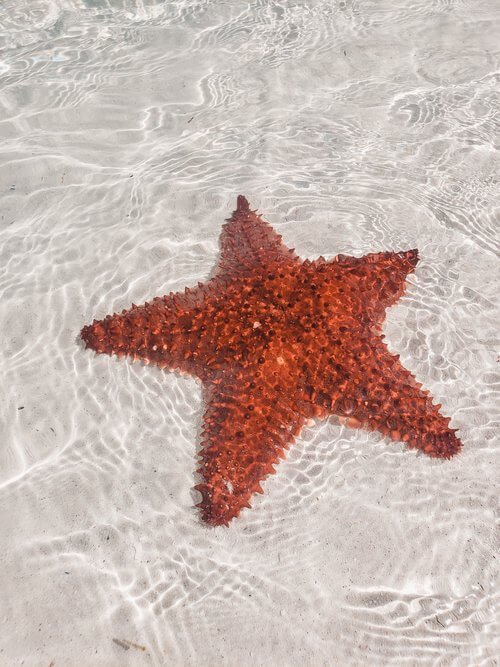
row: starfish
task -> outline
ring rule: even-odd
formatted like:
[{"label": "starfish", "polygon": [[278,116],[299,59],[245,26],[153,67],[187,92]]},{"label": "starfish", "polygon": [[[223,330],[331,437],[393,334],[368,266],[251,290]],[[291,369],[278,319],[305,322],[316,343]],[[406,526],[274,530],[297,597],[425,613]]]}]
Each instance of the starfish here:
[{"label": "starfish", "polygon": [[249,207],[247,199],[240,195],[233,215],[222,228],[220,257],[214,276],[197,287],[152,300],[83,327],[81,335],[87,346],[98,352],[130,357],[197,377],[203,385],[206,402],[198,473],[203,481],[195,487],[201,494],[202,519],[210,525],[228,524],[249,502],[255,492],[263,493],[261,485],[310,419],[335,415],[350,427],[378,430],[392,440],[402,442],[433,457],[449,458],[460,450],[461,443],[429,395],[384,344],[381,328],[387,307],[395,303],[404,292],[407,275],[413,272],[418,260],[418,250],[372,253],[360,258],[338,255],[333,259],[301,260],[264,219]]}]

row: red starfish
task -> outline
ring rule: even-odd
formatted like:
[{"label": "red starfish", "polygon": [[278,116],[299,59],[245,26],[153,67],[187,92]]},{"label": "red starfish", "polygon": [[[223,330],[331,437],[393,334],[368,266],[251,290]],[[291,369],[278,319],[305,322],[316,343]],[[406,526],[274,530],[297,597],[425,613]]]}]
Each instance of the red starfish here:
[{"label": "red starfish", "polygon": [[195,487],[201,494],[202,518],[211,525],[226,524],[248,505],[253,492],[263,492],[260,484],[300,432],[307,419],[335,414],[350,426],[376,429],[393,439],[421,449],[430,456],[448,458],[459,451],[461,443],[427,393],[382,342],[381,328],[386,309],[404,293],[406,276],[413,271],[419,257],[416,250],[377,253],[358,258],[339,255],[332,260],[303,261],[282,243],[281,237],[239,195],[236,210],[221,234],[221,255],[215,276],[205,284],[122,311],[83,328],[81,335],[87,346],[100,353],[123,355],[196,376],[202,381],[206,395],[201,462],[202,482]]}]

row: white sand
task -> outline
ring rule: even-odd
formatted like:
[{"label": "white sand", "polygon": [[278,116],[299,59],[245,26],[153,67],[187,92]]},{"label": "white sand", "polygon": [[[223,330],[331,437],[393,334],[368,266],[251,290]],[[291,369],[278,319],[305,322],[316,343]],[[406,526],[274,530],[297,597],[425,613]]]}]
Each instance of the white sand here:
[{"label": "white sand", "polygon": [[[214,666],[425,665],[495,665],[495,474],[495,419],[498,423],[496,328],[499,284],[494,235],[498,228],[498,158],[494,150],[498,57],[498,3],[492,0],[325,0],[286,2],[107,0],[6,0],[0,10],[0,389],[0,665],[39,667]],[[199,522],[192,485],[202,409],[200,387],[192,380],[84,351],[76,338],[82,325],[97,317],[207,278],[216,260],[218,233],[241,191],[304,257],[419,247],[421,259],[405,297],[389,312],[385,331],[390,346],[442,404],[464,442],[463,452],[451,462],[435,461],[376,435],[324,423],[308,428],[253,505],[226,529],[208,529]]]}]

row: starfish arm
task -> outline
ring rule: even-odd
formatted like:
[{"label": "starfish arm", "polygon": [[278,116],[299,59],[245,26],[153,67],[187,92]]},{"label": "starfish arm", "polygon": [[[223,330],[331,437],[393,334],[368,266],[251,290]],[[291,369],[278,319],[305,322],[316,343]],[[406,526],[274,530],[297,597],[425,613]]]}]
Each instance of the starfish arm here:
[{"label": "starfish arm", "polygon": [[408,251],[371,253],[359,258],[340,255],[328,262],[320,259],[315,262],[322,270],[326,278],[334,282],[341,281],[343,287],[342,302],[359,320],[379,326],[385,318],[385,310],[392,305],[405,293],[407,276],[413,272],[418,261],[418,252],[416,248]]},{"label": "starfish arm", "polygon": [[400,364],[398,355],[392,355],[379,337],[369,336],[353,347],[356,351],[342,367],[338,366],[329,377],[325,375],[317,394],[320,407],[326,412],[333,412],[346,420],[347,425],[380,431],[394,440],[406,442],[410,447],[418,448],[433,457],[449,458],[460,451],[461,443],[455,434],[455,429],[449,429],[449,419],[439,413],[440,406],[433,403],[428,391],[423,390],[413,375]]},{"label": "starfish arm", "polygon": [[202,435],[201,465],[198,471],[204,480],[194,488],[202,494],[202,500],[197,506],[201,508],[203,520],[211,525],[227,525],[232,518],[238,516],[242,508],[250,506],[249,502],[253,494],[263,492],[260,483],[266,476],[275,472],[274,466],[284,454],[304,424],[305,418],[295,409],[291,400],[283,388],[270,382],[266,373],[252,372],[227,373],[206,387],[207,399]]},{"label": "starfish arm", "polygon": [[250,209],[247,199],[240,194],[237,199],[237,207],[232,216],[225,224],[220,239],[221,252],[216,274],[220,278],[226,277],[232,280],[239,277],[243,277],[257,270],[266,275],[274,267],[279,264],[282,269],[291,264],[300,264],[300,260],[293,250],[286,247],[280,235],[254,211]]},{"label": "starfish arm", "polygon": [[195,289],[187,289],[182,293],[172,293],[167,296],[155,298],[150,302],[140,306],[135,305],[119,314],[108,315],[102,320],[97,320],[82,329],[81,336],[87,347],[99,353],[114,354],[120,357],[127,356],[171,370],[178,370],[198,376],[202,370],[203,365],[198,358],[198,350],[202,348],[204,339],[209,340],[210,335],[205,324],[206,320],[203,310],[204,304],[212,299],[213,292],[209,283],[205,285],[201,284]]}]

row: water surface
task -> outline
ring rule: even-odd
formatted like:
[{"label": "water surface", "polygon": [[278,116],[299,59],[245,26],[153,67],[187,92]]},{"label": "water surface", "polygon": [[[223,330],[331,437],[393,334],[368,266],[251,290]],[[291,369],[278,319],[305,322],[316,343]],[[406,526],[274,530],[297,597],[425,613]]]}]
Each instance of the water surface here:
[{"label": "water surface", "polygon": [[[0,666],[249,665],[489,666],[495,664],[495,485],[498,367],[495,343],[498,314],[498,5],[492,0],[328,0],[298,1],[6,0],[0,11],[0,346],[3,400],[0,405],[0,581],[3,612]],[[351,430],[329,421],[309,427],[248,511],[226,529],[210,529],[199,523],[193,474],[203,406],[195,380],[83,351],[77,337],[83,323],[209,277],[217,257],[219,228],[234,208],[238,192],[246,195],[303,258],[419,248],[421,258],[404,298],[388,312],[385,332],[389,346],[451,416],[465,447],[453,461],[435,461],[375,434]]]}]

